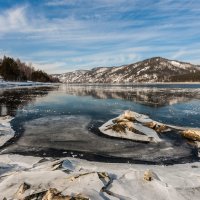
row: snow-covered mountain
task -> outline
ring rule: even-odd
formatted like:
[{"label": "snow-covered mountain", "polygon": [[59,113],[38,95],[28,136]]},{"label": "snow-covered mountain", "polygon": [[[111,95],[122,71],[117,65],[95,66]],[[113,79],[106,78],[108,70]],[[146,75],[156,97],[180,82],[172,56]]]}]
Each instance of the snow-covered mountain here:
[{"label": "snow-covered mountain", "polygon": [[79,70],[58,75],[54,75],[54,77],[58,77],[61,82],[66,83],[123,83],[146,82],[162,82],[175,81],[179,81],[179,78],[183,75],[187,75],[189,76],[198,73],[200,76],[200,66],[178,61],[170,60],[164,58],[158,57],[147,59],[143,61],[132,64],[122,66],[118,67],[100,67],[94,68],[90,70]]},{"label": "snow-covered mountain", "polygon": [[89,71],[87,70],[77,70],[73,72],[69,72],[62,74],[56,74],[52,75],[53,77],[58,78],[59,78],[60,82],[67,83],[74,83],[79,82],[79,81],[83,75],[87,72]]}]

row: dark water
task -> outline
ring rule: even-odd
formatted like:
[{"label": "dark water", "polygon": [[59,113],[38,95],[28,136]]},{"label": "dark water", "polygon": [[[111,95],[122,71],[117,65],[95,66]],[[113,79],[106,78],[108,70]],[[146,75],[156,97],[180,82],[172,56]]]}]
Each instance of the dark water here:
[{"label": "dark water", "polygon": [[127,140],[123,140],[107,137],[99,132],[98,127],[108,120],[117,116],[125,110],[129,109],[141,113],[149,115],[153,119],[165,123],[183,126],[194,127],[200,127],[200,85],[176,85],[124,86],[75,86],[61,85],[60,87],[54,88],[43,88],[27,89],[7,90],[1,91],[0,103],[1,107],[0,114],[16,116],[12,123],[13,128],[16,132],[16,137],[3,148],[3,153],[17,153],[30,155],[65,156],[71,156],[95,160],[113,162],[159,163],[163,163],[167,164],[185,162],[197,160],[197,151],[193,145],[175,133],[169,133],[164,135],[160,135],[165,141],[157,144],[151,144],[139,143]]}]

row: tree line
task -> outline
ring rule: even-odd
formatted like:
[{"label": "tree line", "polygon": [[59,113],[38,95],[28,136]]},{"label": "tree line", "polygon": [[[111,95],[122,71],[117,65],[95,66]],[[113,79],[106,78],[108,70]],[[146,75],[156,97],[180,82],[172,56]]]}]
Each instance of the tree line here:
[{"label": "tree line", "polygon": [[35,70],[35,69],[30,62],[30,64],[26,64],[26,63],[20,61],[20,59],[12,59],[14,58],[4,56],[3,59],[0,59],[0,74],[3,78],[4,80],[9,81],[28,81],[47,82],[58,82],[60,81],[56,78],[55,78],[41,70]]},{"label": "tree line", "polygon": [[200,71],[196,72],[180,75],[172,76],[170,81],[175,82],[200,82],[200,72],[198,72]]}]

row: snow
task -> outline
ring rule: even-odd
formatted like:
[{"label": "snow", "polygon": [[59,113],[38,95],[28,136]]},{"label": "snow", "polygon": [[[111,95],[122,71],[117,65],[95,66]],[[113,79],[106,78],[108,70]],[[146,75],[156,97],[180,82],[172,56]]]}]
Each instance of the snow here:
[{"label": "snow", "polygon": [[[86,74],[84,71],[80,76],[80,72],[69,72],[63,75],[56,75],[55,77],[59,78],[61,82],[66,83],[82,83],[86,84],[91,83],[89,84],[102,83],[120,83],[118,84],[127,83],[140,83],[138,82],[147,83],[156,83],[162,80],[166,81],[170,79],[173,71],[175,75],[179,75],[187,73],[195,72],[195,71],[199,70],[197,66],[187,63],[175,61],[160,58],[156,58],[157,64],[153,65],[151,62],[152,59],[146,60],[138,63],[120,66],[121,67],[112,66],[114,67],[98,67],[87,71]],[[153,74],[151,73],[157,71]]]},{"label": "snow", "polygon": [[[6,198],[9,200],[16,199],[20,186],[24,183],[30,186],[21,194],[23,198],[27,197],[32,194],[43,192],[44,193],[51,188],[55,188],[62,193],[63,196],[67,195],[72,196],[79,194],[92,200],[112,199],[137,200],[144,200],[148,199],[161,200],[185,200],[189,199],[194,200],[199,200],[200,192],[200,177],[199,172],[200,166],[200,162],[167,166],[146,165],[110,163],[105,163],[91,162],[74,158],[65,158],[59,159],[34,157],[15,155],[0,155],[0,166],[8,169],[0,175],[0,199]],[[149,181],[144,179],[144,175],[149,173],[151,178]],[[70,171],[66,171],[69,165]],[[13,165],[15,168],[13,171]]]},{"label": "snow", "polygon": [[180,63],[176,61],[170,61],[171,64],[178,67],[180,66]]},{"label": "snow", "polygon": [[143,71],[147,71],[150,67],[151,66],[146,66],[148,67],[145,67],[142,69],[138,71],[137,70],[137,75],[138,75]]},{"label": "snow", "polygon": [[125,67],[127,66],[121,66],[119,67],[115,67],[111,68],[111,73],[113,73],[124,68]]},{"label": "snow", "polygon": [[98,67],[100,68],[96,68],[96,72],[99,73],[105,72],[105,71],[109,69],[110,68],[104,67]]},{"label": "snow", "polygon": [[75,71],[66,73],[54,76],[54,77],[59,78],[60,81],[64,83],[73,82],[75,82],[79,79],[86,73],[87,73],[87,70],[77,70]]},{"label": "snow", "polygon": [[[155,121],[151,119],[146,115],[141,114],[131,111],[126,111],[118,117],[110,120],[101,126],[99,129],[103,134],[108,135],[112,137],[123,138],[137,142],[143,142],[148,143],[144,149],[137,154],[141,155],[136,159],[148,160],[152,158],[152,161],[155,161],[155,159],[160,158],[164,156],[164,160],[168,159],[169,157],[173,158],[184,157],[183,155],[187,152],[188,148],[188,143],[193,144],[193,146],[197,152],[197,157],[200,157],[200,129],[198,128],[180,127],[162,123]],[[163,137],[165,135],[169,133],[179,134],[184,142],[178,147],[176,143],[171,143],[168,139]],[[122,125],[126,127],[124,128],[119,126],[117,125]],[[155,143],[158,148],[155,148]],[[139,133],[136,132],[139,131]]]},{"label": "snow", "polygon": [[13,137],[14,137],[15,132],[14,131],[11,127],[10,122],[13,118],[9,116],[3,116],[5,117],[0,117],[0,146],[2,146],[9,140]]},{"label": "snow", "polygon": [[188,69],[192,68],[192,65],[191,64],[176,62],[178,61],[169,61],[173,66],[183,69]]},{"label": "snow", "polygon": [[112,129],[108,129],[106,128],[114,123],[111,121],[115,120],[113,119],[111,120],[110,120],[99,128],[100,131],[105,134],[110,136],[120,138],[124,138],[136,141],[139,141],[150,142],[151,140],[148,136],[136,134],[128,130],[127,129],[125,134],[123,134],[119,132],[113,131]]},{"label": "snow", "polygon": [[51,83],[35,82],[30,81],[24,82],[18,82],[4,81],[0,81],[0,88],[12,88],[27,87],[34,87],[38,86],[36,87],[43,86],[52,86],[56,84]]},{"label": "snow", "polygon": [[[156,142],[160,142],[162,141],[154,130],[147,127],[142,124],[148,122],[154,122],[148,116],[140,114],[135,112],[129,111],[125,111],[123,114],[116,118],[110,120],[104,124],[99,128],[101,132],[107,135],[114,137],[124,138],[136,141],[150,142],[152,141]],[[118,119],[126,119],[125,114],[132,116],[130,117],[134,117],[136,119],[137,123],[133,122],[131,126],[135,129],[139,131],[145,135],[143,135],[137,134],[133,132],[126,129],[125,133],[117,132],[107,128],[114,125],[113,121],[117,120]],[[158,123],[157,121],[156,123]],[[153,137],[153,141],[152,139]]]}]

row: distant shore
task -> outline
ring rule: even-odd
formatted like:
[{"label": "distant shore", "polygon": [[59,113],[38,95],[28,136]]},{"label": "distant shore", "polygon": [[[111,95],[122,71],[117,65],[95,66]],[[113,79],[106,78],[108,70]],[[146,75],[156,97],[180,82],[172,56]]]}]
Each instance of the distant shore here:
[{"label": "distant shore", "polygon": [[129,86],[146,85],[185,85],[183,84],[188,85],[200,85],[200,82],[150,82],[152,83],[144,82],[139,82],[135,83],[62,83],[60,84],[76,85],[94,86],[92,85],[97,86],[99,85],[100,86]]},{"label": "distant shore", "polygon": [[29,81],[25,82],[7,81],[0,81],[0,89],[16,88],[21,87],[32,87],[49,86],[57,86],[61,84],[71,85],[80,86],[146,86],[163,85],[200,85],[200,82],[152,82],[150,83],[146,82],[128,83],[59,83],[41,82],[35,82]]},{"label": "distant shore", "polygon": [[22,88],[37,87],[42,87],[46,86],[44,87],[48,86],[49,87],[58,85],[61,83],[56,83],[40,82],[35,82],[29,81],[25,82],[5,81],[0,81],[0,89],[7,89],[20,88],[24,87]]}]

